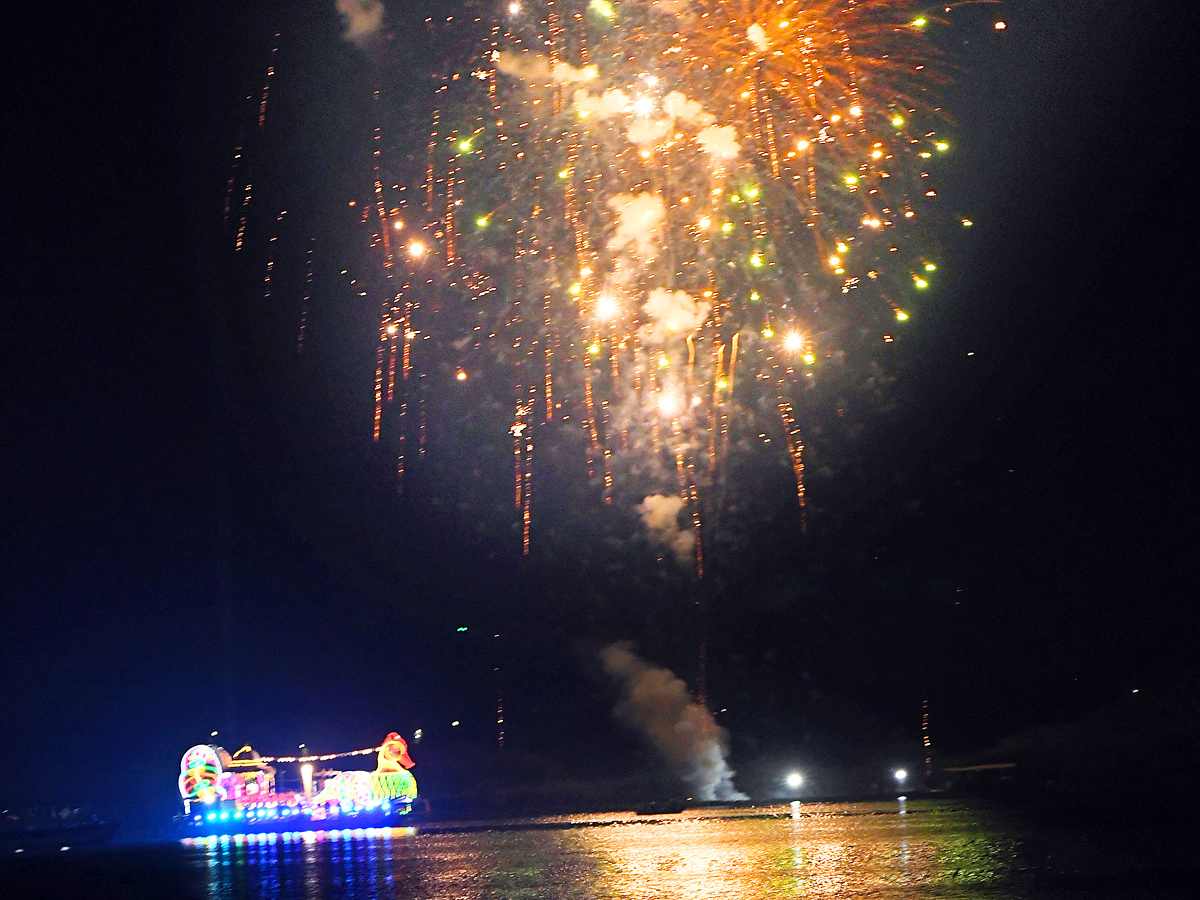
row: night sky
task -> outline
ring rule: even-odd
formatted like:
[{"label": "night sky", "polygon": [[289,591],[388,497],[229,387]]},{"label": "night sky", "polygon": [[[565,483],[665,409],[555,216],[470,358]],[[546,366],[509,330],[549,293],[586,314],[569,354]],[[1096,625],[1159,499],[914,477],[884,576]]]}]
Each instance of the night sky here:
[{"label": "night sky", "polygon": [[[371,747],[389,730],[426,733],[412,755],[434,784],[454,786],[454,765],[492,752],[496,685],[505,692],[508,749],[598,778],[654,763],[638,739],[617,723],[595,650],[612,639],[632,638],[646,656],[691,679],[696,639],[686,589],[642,553],[589,545],[589,520],[560,495],[553,540],[526,562],[517,537],[453,501],[437,475],[415,496],[397,497],[388,460],[370,445],[372,304],[314,317],[311,352],[295,359],[293,306],[262,304],[230,263],[219,205],[247,95],[258,92],[275,30],[282,33],[273,140],[258,162],[312,220],[325,215],[363,154],[372,70],[362,55],[340,40],[332,3],[205,3],[179,12],[103,8],[51,22],[32,12],[13,32],[29,52],[17,71],[9,138],[23,161],[8,167],[4,331],[6,455],[0,552],[3,620],[0,665],[0,803],[92,801],[141,822],[172,813],[178,756],[217,729],[231,750],[249,741],[265,753]],[[886,410],[856,410],[859,438],[814,443],[832,475],[811,482],[812,535],[801,542],[786,501],[787,470],[763,477],[762,528],[710,597],[709,698],[730,735],[735,770],[806,758],[831,767],[878,752],[918,754],[921,701],[930,701],[934,742],[945,758],[966,757],[1033,727],[1072,720],[1138,695],[1179,694],[1196,677],[1191,449],[1186,433],[1195,404],[1187,238],[1194,201],[1187,103],[1177,95],[1165,13],[1104,3],[1050,4],[1014,1],[979,13],[1010,27],[947,40],[962,71],[946,92],[957,141],[942,192],[978,223],[949,249],[948,285],[910,333]],[[420,87],[423,10],[389,4],[398,49]],[[298,285],[282,276],[277,290],[294,306]]]}]

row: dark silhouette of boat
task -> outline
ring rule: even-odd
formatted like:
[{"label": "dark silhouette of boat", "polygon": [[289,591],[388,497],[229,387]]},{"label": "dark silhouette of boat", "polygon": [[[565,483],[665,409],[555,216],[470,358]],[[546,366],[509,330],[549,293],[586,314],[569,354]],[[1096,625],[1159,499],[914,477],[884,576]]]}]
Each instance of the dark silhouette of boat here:
[{"label": "dark silhouette of boat", "polygon": [[20,853],[59,852],[98,846],[108,842],[119,828],[119,823],[104,820],[99,814],[85,807],[59,806],[45,806],[19,809],[6,809],[0,812],[0,857],[7,857]]},{"label": "dark silhouette of boat", "polygon": [[662,815],[679,813],[685,811],[687,804],[687,800],[682,798],[674,798],[666,800],[659,800],[649,801],[635,806],[633,811],[638,815]]}]

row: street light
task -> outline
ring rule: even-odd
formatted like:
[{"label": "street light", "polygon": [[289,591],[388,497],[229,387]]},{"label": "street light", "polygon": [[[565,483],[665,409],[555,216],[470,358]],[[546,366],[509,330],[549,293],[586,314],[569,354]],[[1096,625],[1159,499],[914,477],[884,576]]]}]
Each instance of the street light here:
[{"label": "street light", "polygon": [[898,785],[903,786],[908,774],[905,769],[902,768],[897,770],[893,773]]}]

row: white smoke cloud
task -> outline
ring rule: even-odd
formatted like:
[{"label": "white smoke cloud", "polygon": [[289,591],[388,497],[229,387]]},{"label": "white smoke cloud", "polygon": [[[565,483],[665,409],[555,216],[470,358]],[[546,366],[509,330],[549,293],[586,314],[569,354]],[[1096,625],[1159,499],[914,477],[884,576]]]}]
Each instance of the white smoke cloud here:
[{"label": "white smoke cloud", "polygon": [[640,331],[641,338],[649,343],[663,343],[671,338],[689,334],[704,323],[711,311],[711,303],[694,297],[683,291],[671,291],[661,288],[651,290],[643,308],[647,321]]},{"label": "white smoke cloud", "polygon": [[670,549],[681,566],[690,564],[694,548],[694,535],[690,528],[680,529],[677,517],[685,504],[680,496],[656,495],[647,496],[637,509],[650,535],[652,541]]},{"label": "white smoke cloud", "polygon": [[529,82],[540,83],[574,83],[588,81],[598,76],[597,66],[589,66],[578,69],[563,61],[551,63],[548,57],[539,54],[502,51],[494,54],[496,69],[501,72]]},{"label": "white smoke cloud", "polygon": [[565,62],[560,61],[553,64],[551,68],[551,76],[555,82],[564,84],[591,81],[599,76],[598,66],[590,65],[578,69]]},{"label": "white smoke cloud", "polygon": [[653,146],[667,136],[670,131],[670,123],[666,121],[635,122],[630,124],[627,129],[627,135],[630,141],[640,147]]},{"label": "white smoke cloud", "polygon": [[754,45],[760,53],[766,53],[769,46],[765,30],[760,24],[751,24],[747,30],[747,37]]},{"label": "white smoke cloud", "polygon": [[699,102],[691,100],[679,91],[672,91],[664,97],[662,106],[665,113],[673,119],[680,119],[686,122],[703,127],[711,125],[715,122],[715,116],[703,110]]},{"label": "white smoke cloud", "polygon": [[705,151],[719,160],[727,160],[736,158],[740,151],[736,135],[736,129],[732,126],[723,126],[711,125],[698,132],[697,138]]},{"label": "white smoke cloud", "polygon": [[609,249],[614,251],[629,250],[644,260],[653,259],[656,255],[666,211],[662,198],[656,194],[647,192],[636,194],[619,194],[609,199],[608,204],[618,215],[617,227],[609,244]]},{"label": "white smoke cloud", "polygon": [[343,20],[346,27],[343,38],[358,45],[362,45],[378,34],[383,22],[384,7],[380,0],[336,0],[336,8]]},{"label": "white smoke cloud", "polygon": [[698,800],[748,800],[733,784],[734,772],[726,762],[725,733],[715,722],[707,709],[692,701],[684,682],[667,669],[654,666],[633,652],[628,642],[617,642],[600,650],[601,661],[607,673],[621,684],[625,696],[615,709],[617,716],[645,732],[673,769],[692,788]]},{"label": "white smoke cloud", "polygon": [[598,118],[603,118],[623,113],[629,109],[631,102],[629,97],[620,88],[613,88],[599,95],[592,95],[585,89],[575,90],[573,97],[574,104],[578,113],[581,117],[594,116]]}]

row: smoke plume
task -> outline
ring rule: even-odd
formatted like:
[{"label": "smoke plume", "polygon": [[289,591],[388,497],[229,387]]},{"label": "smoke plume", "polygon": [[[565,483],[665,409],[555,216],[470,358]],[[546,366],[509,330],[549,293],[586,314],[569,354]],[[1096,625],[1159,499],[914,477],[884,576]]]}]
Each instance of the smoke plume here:
[{"label": "smoke plume", "polygon": [[736,129],[732,126],[724,126],[710,125],[699,132],[696,137],[706,152],[720,160],[726,160],[736,158],[740,149],[736,136]]},{"label": "smoke plume", "polygon": [[640,331],[642,338],[649,343],[663,343],[671,338],[689,334],[702,325],[711,311],[711,303],[693,297],[684,291],[672,291],[661,288],[651,290],[644,305],[644,311],[647,321]]},{"label": "smoke plume", "polygon": [[619,194],[609,199],[607,204],[618,214],[618,225],[609,244],[610,249],[616,251],[628,249],[644,260],[650,260],[655,257],[666,212],[662,198],[656,194],[647,192],[636,194]]},{"label": "smoke plume", "polygon": [[715,116],[703,110],[701,104],[688,98],[679,91],[672,91],[663,98],[663,111],[673,119],[679,119],[704,128],[715,123]]},{"label": "smoke plume", "polygon": [[494,54],[495,67],[498,71],[529,82],[548,83],[552,82],[564,84],[588,81],[598,76],[597,66],[589,66],[578,69],[565,62],[556,62],[552,64],[546,56],[533,53],[519,53],[503,51]]},{"label": "smoke plume", "polygon": [[606,90],[603,94],[593,95],[585,89],[577,89],[573,95],[573,102],[580,116],[585,117],[594,115],[598,118],[604,118],[626,112],[629,108],[631,101],[624,91],[618,88]]},{"label": "smoke plume", "polygon": [[725,734],[706,709],[692,700],[683,681],[667,669],[653,666],[633,652],[629,643],[622,641],[607,646],[600,651],[601,661],[607,673],[622,686],[624,698],[615,709],[617,717],[640,729],[650,738],[672,768],[693,790],[698,800],[745,800],[747,796],[735,788],[732,780],[734,775],[725,758]]},{"label": "smoke plume", "polygon": [[680,496],[667,496],[654,494],[646,497],[637,509],[648,531],[653,542],[665,546],[670,549],[681,566],[685,566],[690,562],[694,547],[695,538],[690,528],[680,529],[678,522],[678,515],[685,503]]},{"label": "smoke plume", "polygon": [[336,8],[342,17],[346,27],[343,38],[357,45],[362,46],[378,34],[383,23],[384,7],[380,0],[336,0]]}]

